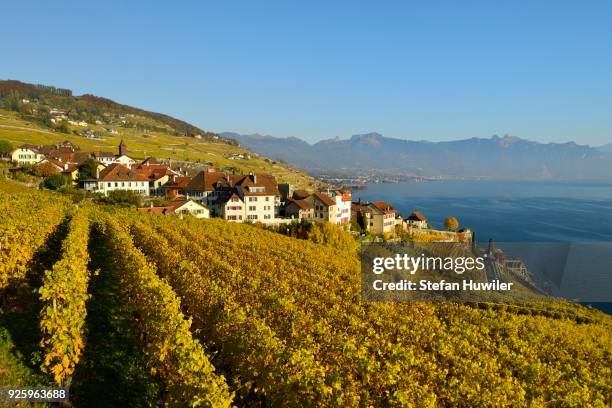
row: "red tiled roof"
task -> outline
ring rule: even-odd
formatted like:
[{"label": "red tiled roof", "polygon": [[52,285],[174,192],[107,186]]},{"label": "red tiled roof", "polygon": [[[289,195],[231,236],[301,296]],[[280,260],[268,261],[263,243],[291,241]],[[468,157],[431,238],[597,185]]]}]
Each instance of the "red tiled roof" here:
[{"label": "red tiled roof", "polygon": [[348,189],[343,189],[341,193],[342,193],[342,201],[348,201],[348,202],[352,201],[352,195],[350,190]]},{"label": "red tiled roof", "polygon": [[408,218],[408,220],[419,221],[427,221],[428,218],[419,211],[413,211]]},{"label": "red tiled roof", "polygon": [[164,187],[171,188],[184,189],[189,183],[192,179],[192,177],[188,176],[176,176],[173,181],[170,181],[164,185]]},{"label": "red tiled roof", "polygon": [[303,210],[308,210],[313,208],[312,204],[305,200],[306,199],[299,200],[289,199],[286,206],[288,207],[292,205],[294,205]]},{"label": "red tiled roof", "polygon": [[142,175],[151,181],[159,180],[165,176],[170,176],[173,174],[172,171],[162,166],[146,166],[142,167],[139,167],[132,169],[135,173]]},{"label": "red tiled roof", "polygon": [[116,163],[111,164],[100,172],[99,179],[101,181],[148,181],[147,177],[143,175],[133,171],[122,164]]},{"label": "red tiled roof", "polygon": [[[244,195],[251,196],[280,195],[275,177],[270,175],[264,174],[258,175],[251,174],[247,175],[234,175],[232,178],[234,185],[242,188]],[[252,187],[263,187],[264,191],[262,192],[255,192],[249,189]]]},{"label": "red tiled roof", "polygon": [[325,194],[319,192],[315,192],[312,196],[316,198],[324,204],[328,206],[332,206],[336,204],[335,200],[334,200]]},{"label": "red tiled roof", "polygon": [[218,188],[223,189],[229,189],[233,185],[229,174],[225,172],[210,172],[202,171],[192,178],[192,179],[185,187],[185,191],[212,191]]},{"label": "red tiled roof", "polygon": [[310,192],[309,194],[306,190],[295,190],[293,193],[293,199],[298,200],[302,200],[310,196]]},{"label": "red tiled roof", "polygon": [[381,212],[385,214],[397,212],[396,211],[392,206],[383,201],[376,201],[369,204],[374,207]]}]

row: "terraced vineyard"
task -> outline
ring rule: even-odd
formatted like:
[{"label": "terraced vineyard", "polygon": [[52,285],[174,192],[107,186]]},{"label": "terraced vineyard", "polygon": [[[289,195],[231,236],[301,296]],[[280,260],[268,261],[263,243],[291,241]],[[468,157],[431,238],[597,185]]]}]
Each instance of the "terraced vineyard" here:
[{"label": "terraced vineyard", "polygon": [[505,304],[361,303],[359,264],[354,254],[251,227],[218,220],[178,219],[68,202],[60,196],[27,190],[0,181],[0,231],[2,238],[0,281],[0,385],[69,385],[74,406],[467,406],[585,406],[610,406],[612,390],[612,319],[602,313],[567,302]]}]

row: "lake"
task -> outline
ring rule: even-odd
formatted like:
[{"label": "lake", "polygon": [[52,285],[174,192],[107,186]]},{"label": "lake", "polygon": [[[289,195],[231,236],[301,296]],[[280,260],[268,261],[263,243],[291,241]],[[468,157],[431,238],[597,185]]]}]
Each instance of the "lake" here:
[{"label": "lake", "polygon": [[427,216],[434,227],[441,227],[446,216],[456,216],[463,227],[474,229],[478,242],[486,242],[491,237],[494,241],[517,242],[553,242],[612,241],[612,183],[593,182],[489,181],[434,181],[430,182],[404,182],[396,184],[373,184],[362,190],[354,190],[353,200],[361,199],[367,201],[381,200],[386,201],[407,217],[411,211],[419,210]]},{"label": "lake", "polygon": [[[612,312],[612,303],[600,303],[612,301],[612,202],[612,183],[595,182],[491,181],[437,181],[433,182],[404,182],[396,184],[373,184],[362,190],[353,190],[353,200],[371,201],[382,200],[389,203],[405,216],[417,209],[428,217],[432,226],[442,228],[443,221],[446,216],[455,216],[462,226],[474,230],[477,242],[486,243],[491,237],[505,251],[524,260],[531,272],[537,275],[546,274],[548,281],[555,273],[560,284],[554,291],[556,295],[583,301],[610,313]],[[559,250],[566,241],[573,244],[566,246],[560,264]],[[522,246],[523,252],[510,253],[514,244],[515,251],[520,246],[515,243],[530,243]],[[549,243],[560,243],[551,251]],[[551,267],[554,263],[561,265],[552,272]],[[551,253],[553,258],[545,258],[547,252]]]}]

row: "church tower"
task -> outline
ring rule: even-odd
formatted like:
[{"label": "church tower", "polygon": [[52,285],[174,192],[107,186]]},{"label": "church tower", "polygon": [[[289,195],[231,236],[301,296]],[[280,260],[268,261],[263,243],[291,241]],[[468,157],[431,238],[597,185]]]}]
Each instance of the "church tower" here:
[{"label": "church tower", "polygon": [[122,139],[119,145],[119,156],[126,155],[128,150],[126,145]]}]

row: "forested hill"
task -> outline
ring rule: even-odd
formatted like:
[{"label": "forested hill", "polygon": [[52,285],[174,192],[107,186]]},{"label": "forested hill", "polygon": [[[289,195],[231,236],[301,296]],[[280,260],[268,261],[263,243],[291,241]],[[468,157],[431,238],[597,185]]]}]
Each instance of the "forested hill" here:
[{"label": "forested hill", "polygon": [[[34,120],[49,127],[53,127],[51,110],[55,108],[66,112],[67,116],[74,120],[82,120],[89,123],[108,122],[114,119],[121,121],[123,126],[131,126],[182,136],[194,136],[199,135],[204,138],[211,138],[216,136],[213,132],[208,132],[186,122],[164,114],[144,110],[115,102],[109,99],[89,94],[74,96],[71,90],[44,85],[26,83],[15,80],[2,80],[0,84],[0,106],[6,109],[20,112],[27,119]],[[150,124],[145,120],[139,120],[135,117],[150,119]],[[23,103],[24,99],[30,103]]]}]

